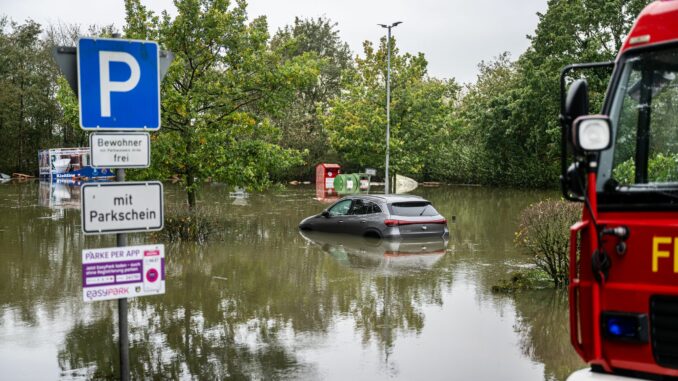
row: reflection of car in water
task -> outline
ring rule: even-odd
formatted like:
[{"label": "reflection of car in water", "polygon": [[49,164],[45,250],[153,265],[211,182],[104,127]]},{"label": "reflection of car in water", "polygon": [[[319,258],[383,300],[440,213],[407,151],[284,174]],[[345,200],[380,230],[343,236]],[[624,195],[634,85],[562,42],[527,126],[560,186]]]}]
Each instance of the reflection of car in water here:
[{"label": "reflection of car in water", "polygon": [[309,242],[318,245],[340,263],[354,268],[387,269],[391,271],[426,270],[432,268],[439,259],[445,254],[448,240],[441,237],[433,237],[394,241],[375,238],[350,236],[350,235],[328,233],[308,231],[300,231],[301,235]]},{"label": "reflection of car in water", "polygon": [[342,198],[321,213],[302,220],[298,227],[302,230],[308,230],[337,233],[343,233],[382,238],[448,237],[449,233],[446,219],[436,211],[430,202],[418,196],[402,195],[355,195]]}]

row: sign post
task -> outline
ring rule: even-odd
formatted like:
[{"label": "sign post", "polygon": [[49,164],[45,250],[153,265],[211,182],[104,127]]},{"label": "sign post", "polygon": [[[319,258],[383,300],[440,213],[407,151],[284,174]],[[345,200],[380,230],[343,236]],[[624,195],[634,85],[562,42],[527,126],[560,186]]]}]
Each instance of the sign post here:
[{"label": "sign post", "polygon": [[[115,285],[136,282],[141,277],[141,285],[133,287],[134,296],[164,293],[164,245],[155,245],[157,249],[146,250],[147,246],[127,247],[127,232],[161,230],[163,226],[163,190],[161,182],[125,183],[125,168],[146,168],[150,166],[150,136],[146,133],[134,133],[129,131],[157,131],[160,127],[160,82],[174,57],[171,52],[160,51],[158,44],[152,41],[123,40],[114,35],[112,39],[100,38],[79,38],[76,47],[56,47],[53,55],[79,100],[80,125],[82,129],[101,132],[90,136],[90,145],[93,166],[116,168],[116,183],[82,185],[83,196],[81,207],[83,233],[88,234],[115,233],[118,250],[94,249],[83,251],[83,288],[85,301],[118,299],[120,378],[124,381],[130,380],[127,294],[123,293],[101,299],[94,290],[101,290],[101,281]],[[143,251],[144,255],[139,266],[139,258],[122,263],[96,263],[104,257],[113,257],[123,252],[136,257]]]},{"label": "sign post", "polygon": [[[119,346],[120,368],[121,381],[130,381],[129,352],[128,301],[126,297],[118,299],[118,311],[119,333]],[[124,233],[116,233],[116,245],[119,247],[123,247],[127,246],[127,235]],[[120,168],[116,170],[116,182],[125,182],[125,168]],[[81,214],[84,215],[84,208],[81,208]]]}]

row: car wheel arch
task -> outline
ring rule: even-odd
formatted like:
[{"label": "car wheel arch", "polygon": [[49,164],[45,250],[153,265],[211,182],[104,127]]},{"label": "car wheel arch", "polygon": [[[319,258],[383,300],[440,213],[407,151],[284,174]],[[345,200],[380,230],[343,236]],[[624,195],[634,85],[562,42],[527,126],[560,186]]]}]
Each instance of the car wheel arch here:
[{"label": "car wheel arch", "polygon": [[380,239],[382,238],[382,234],[378,231],[374,229],[370,229],[363,233],[363,237],[370,238],[376,238]]}]

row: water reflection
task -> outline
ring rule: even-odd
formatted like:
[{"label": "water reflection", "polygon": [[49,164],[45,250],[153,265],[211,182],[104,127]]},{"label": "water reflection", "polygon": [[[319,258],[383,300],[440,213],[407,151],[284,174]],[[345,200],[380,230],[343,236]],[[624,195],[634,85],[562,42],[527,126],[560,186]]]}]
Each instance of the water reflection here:
[{"label": "water reflection", "polygon": [[[493,281],[528,260],[512,246],[516,214],[526,205],[551,194],[475,188],[419,188],[416,193],[430,200],[449,221],[456,215],[456,223],[450,223],[451,241],[410,244],[314,233],[300,235],[296,225],[304,217],[323,208],[311,186],[261,194],[250,194],[245,205],[233,205],[226,186],[205,186],[200,203],[230,217],[223,241],[200,245],[167,243],[167,294],[130,300],[130,356],[133,379],[453,379],[562,379],[569,371],[582,367],[568,343],[566,305],[562,295],[548,291],[508,297],[490,294]],[[49,218],[53,211],[36,203],[45,188],[36,182],[24,184],[11,183],[0,186],[0,248],[3,264],[0,268],[0,366],[8,379],[84,379],[117,377],[116,302],[82,303],[80,249],[114,246],[114,235],[85,237],[80,233],[79,211],[66,207],[61,221]],[[166,184],[166,203],[184,202],[185,196],[178,187]],[[130,244],[153,243],[142,234],[130,236]]]},{"label": "water reflection", "polygon": [[81,193],[81,182],[66,180],[57,180],[53,181],[39,181],[39,205],[55,210],[72,209],[80,209]]},{"label": "water reflection", "polygon": [[429,270],[439,261],[446,251],[447,243],[446,239],[434,237],[421,239],[412,239],[404,241],[396,240],[388,240],[373,238],[300,230],[300,234],[309,242],[318,245],[324,251],[332,256],[335,260],[343,265],[360,269],[368,269],[386,274],[408,273],[408,271]]},{"label": "water reflection", "polygon": [[585,367],[579,357],[572,355],[572,350],[569,340],[554,340],[553,337],[569,338],[569,328],[567,294],[565,290],[554,292],[550,290],[544,290],[518,294],[515,299],[518,321],[516,328],[521,334],[521,348],[525,354],[544,364],[544,380],[565,380],[574,369]]}]

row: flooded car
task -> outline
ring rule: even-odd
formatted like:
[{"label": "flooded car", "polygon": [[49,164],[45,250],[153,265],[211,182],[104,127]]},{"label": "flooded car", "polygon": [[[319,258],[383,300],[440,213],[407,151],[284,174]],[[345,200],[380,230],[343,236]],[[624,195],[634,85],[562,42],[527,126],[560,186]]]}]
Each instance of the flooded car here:
[{"label": "flooded car", "polygon": [[299,228],[303,230],[360,235],[370,237],[395,239],[425,237],[447,237],[449,233],[446,219],[423,197],[408,195],[353,195],[342,198],[317,215],[311,216],[301,221]]}]

